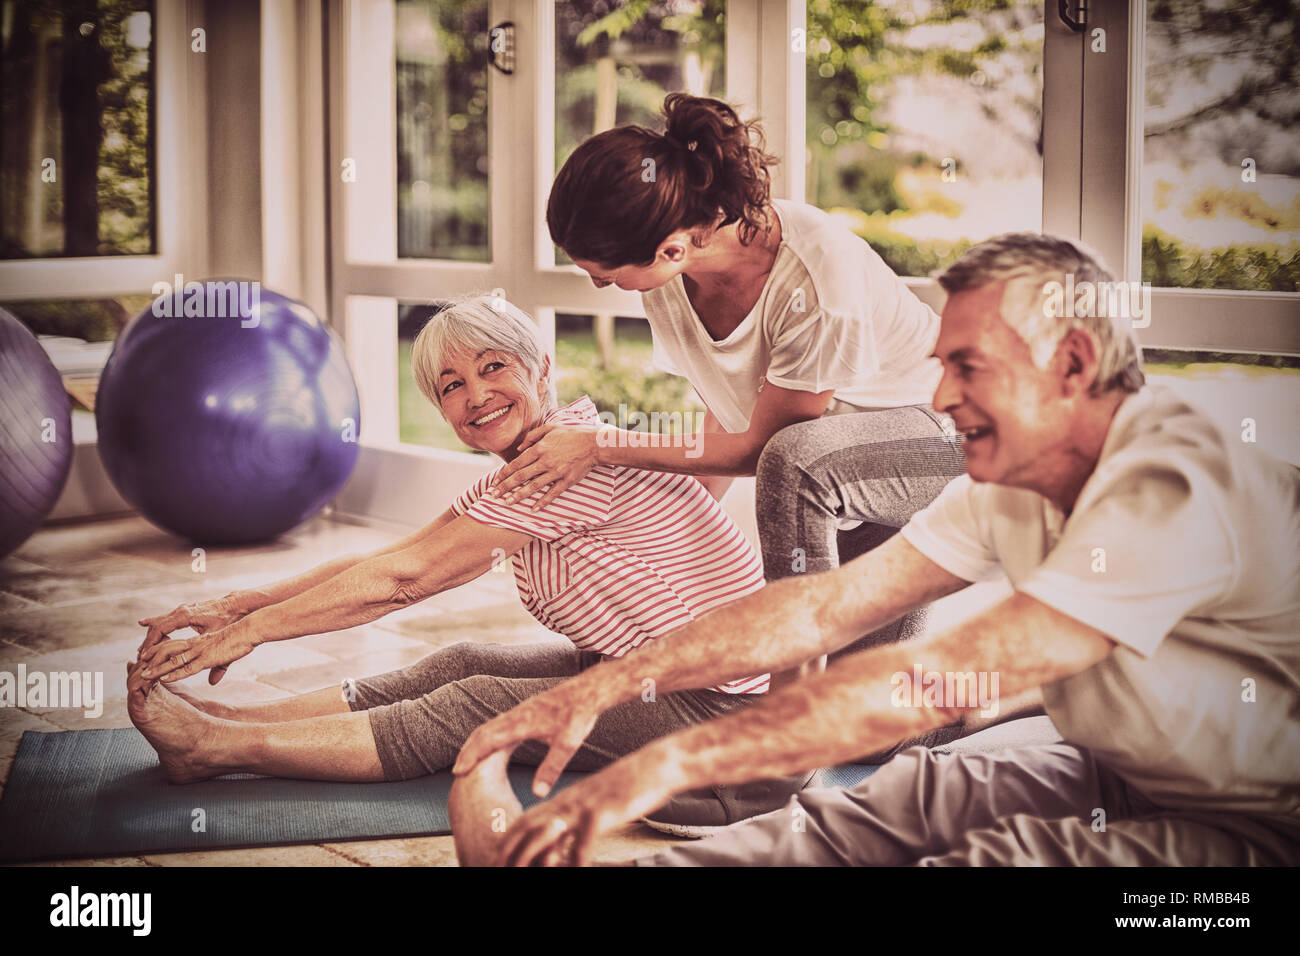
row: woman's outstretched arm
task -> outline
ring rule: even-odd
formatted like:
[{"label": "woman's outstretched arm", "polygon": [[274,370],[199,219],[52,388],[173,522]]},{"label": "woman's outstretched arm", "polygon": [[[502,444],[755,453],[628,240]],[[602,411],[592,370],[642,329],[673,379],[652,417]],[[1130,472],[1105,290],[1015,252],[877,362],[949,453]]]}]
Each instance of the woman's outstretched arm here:
[{"label": "woman's outstretched arm", "polygon": [[457,517],[449,508],[433,521],[402,539],[368,554],[352,554],[341,556],[294,577],[268,585],[234,592],[232,596],[241,610],[246,614],[280,602],[317,586],[365,561],[383,557],[410,548],[431,537]]},{"label": "woman's outstretched arm", "polygon": [[368,555],[350,554],[332,559],[296,576],[255,588],[237,590],[221,597],[179,606],[164,614],[142,619],[138,623],[148,629],[138,653],[139,658],[150,648],[176,630],[190,627],[200,634],[225,627],[253,612],[288,599],[325,582],[365,561],[404,550],[431,536],[451,522],[457,516],[449,509],[434,521],[400,540]]},{"label": "woman's outstretched arm", "polygon": [[530,535],[487,525],[460,515],[432,534],[421,536],[407,547],[373,556],[294,596],[254,612],[221,629],[198,637],[162,642],[140,657],[151,661],[143,676],[177,681],[207,668],[222,666],[249,653],[257,644],[355,627],[474,579],[527,544]]}]

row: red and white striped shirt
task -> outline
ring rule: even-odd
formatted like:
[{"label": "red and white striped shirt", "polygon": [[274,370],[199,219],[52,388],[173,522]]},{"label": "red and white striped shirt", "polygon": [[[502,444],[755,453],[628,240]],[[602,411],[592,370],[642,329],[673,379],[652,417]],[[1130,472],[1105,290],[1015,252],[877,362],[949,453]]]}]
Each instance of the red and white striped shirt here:
[{"label": "red and white striped shirt", "polygon": [[[529,509],[540,494],[509,504],[485,495],[501,468],[481,478],[454,501],[452,511],[490,525],[530,534],[534,539],[512,557],[516,583],[523,606],[544,626],[569,638],[579,648],[616,658],[764,585],[761,561],[743,534],[708,491],[694,477],[599,464],[538,513]],[[599,420],[595,405],[585,396],[545,417],[545,423],[596,424]],[[712,689],[728,693],[766,693],[770,674],[733,680]]]}]

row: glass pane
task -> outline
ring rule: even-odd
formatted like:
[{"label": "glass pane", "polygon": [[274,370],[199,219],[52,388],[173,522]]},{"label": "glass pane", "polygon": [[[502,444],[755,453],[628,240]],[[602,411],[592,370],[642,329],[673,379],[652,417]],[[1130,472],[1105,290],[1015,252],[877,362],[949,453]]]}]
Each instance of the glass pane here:
[{"label": "glass pane", "polygon": [[1300,27],[1293,4],[1248,0],[1153,0],[1147,5],[1145,122],[1142,182],[1142,278],[1155,286],[1286,291],[1300,290],[1300,144],[1294,132],[1300,95]]},{"label": "glass pane", "polygon": [[915,0],[810,0],[807,9],[807,201],[840,214],[900,275],[925,276],[953,261],[973,243],[1004,231],[1041,229],[1043,3],[1039,0],[1007,0],[997,3],[952,4]]},{"label": "glass pane", "polygon": [[1292,356],[1273,356],[1146,349],[1144,353],[1148,382],[1173,387],[1188,401],[1203,409],[1231,436],[1240,434],[1243,440],[1253,440],[1260,448],[1285,461],[1300,466],[1300,430],[1294,426],[1300,419],[1300,358]]},{"label": "glass pane", "polygon": [[153,3],[146,0],[109,0],[53,3],[21,0],[3,5],[3,40],[0,44],[0,258],[7,259],[154,253],[153,108]]},{"label": "glass pane", "polygon": [[427,321],[441,309],[437,303],[429,304],[398,304],[398,391],[399,437],[401,442],[486,455],[482,450],[471,449],[459,440],[454,430],[444,419],[438,408],[421,393],[413,377],[411,367],[412,348],[416,337]]},{"label": "glass pane", "polygon": [[398,257],[447,259],[485,262],[489,260],[488,103],[488,3],[484,0],[448,3],[443,0],[399,0],[396,5],[396,82],[398,206]]},{"label": "glass pane", "polygon": [[[555,3],[556,66],[555,71],[555,172],[580,142],[594,134],[619,125],[637,124],[655,128],[665,94],[675,91],[723,98],[725,86],[725,0],[674,0],[616,3],[605,0],[577,0]],[[556,250],[556,263],[572,262],[561,250]]]},{"label": "glass pane", "polygon": [[655,368],[652,361],[652,343],[649,325],[644,319],[584,314],[556,313],[556,384],[558,401],[563,406],[584,395],[588,396],[609,421],[622,427],[636,429],[638,420],[633,413],[668,415],[668,433],[677,433],[675,412],[681,412],[686,431],[694,431],[694,419],[686,420],[687,413],[704,412],[704,406],[686,379],[664,373]]}]

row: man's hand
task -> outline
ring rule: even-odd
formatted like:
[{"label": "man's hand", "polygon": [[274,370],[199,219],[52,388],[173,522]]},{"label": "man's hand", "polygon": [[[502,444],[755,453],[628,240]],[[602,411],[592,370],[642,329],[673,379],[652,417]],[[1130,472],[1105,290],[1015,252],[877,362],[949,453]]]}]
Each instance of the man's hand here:
[{"label": "man's hand", "polygon": [[247,633],[246,628],[236,625],[192,638],[170,639],[156,644],[141,656],[142,676],[148,679],[169,682],[183,679],[210,667],[209,683],[214,685],[220,681],[230,663],[247,655],[259,643]]},{"label": "man's hand", "polygon": [[654,811],[681,789],[677,776],[652,744],[635,754],[624,758],[586,779],[567,788],[552,799],[527,811],[506,832],[498,864],[512,866],[580,866],[589,863],[594,838],[619,825]]},{"label": "man's hand", "polygon": [[494,754],[504,752],[507,756],[524,740],[537,740],[548,745],[549,751],[534,776],[533,791],[538,797],[545,797],[594,726],[602,710],[591,693],[583,688],[580,681],[569,680],[541,694],[528,698],[507,712],[479,726],[463,745],[453,769],[456,775],[468,774],[481,762]]}]

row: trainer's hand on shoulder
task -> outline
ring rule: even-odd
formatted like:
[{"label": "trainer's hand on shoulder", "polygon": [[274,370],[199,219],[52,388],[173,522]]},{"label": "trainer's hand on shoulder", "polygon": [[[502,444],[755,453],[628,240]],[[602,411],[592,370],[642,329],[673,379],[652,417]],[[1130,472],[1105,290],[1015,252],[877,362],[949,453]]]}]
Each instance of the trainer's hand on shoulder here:
[{"label": "trainer's hand on shoulder", "polygon": [[532,507],[532,511],[541,510],[571,486],[584,478],[599,462],[598,456],[600,427],[583,425],[566,425],[546,424],[530,431],[520,445],[521,453],[500,471],[490,493],[508,503],[525,500],[537,492],[547,488],[546,492]]},{"label": "trainer's hand on shoulder", "polygon": [[548,793],[576,751],[580,748],[602,712],[590,703],[590,695],[571,680],[525,700],[514,708],[476,728],[463,746],[452,771],[458,775],[467,774],[483,760],[500,751],[512,752],[524,740],[537,740],[549,746],[548,752],[534,776],[533,793],[542,798]]}]

